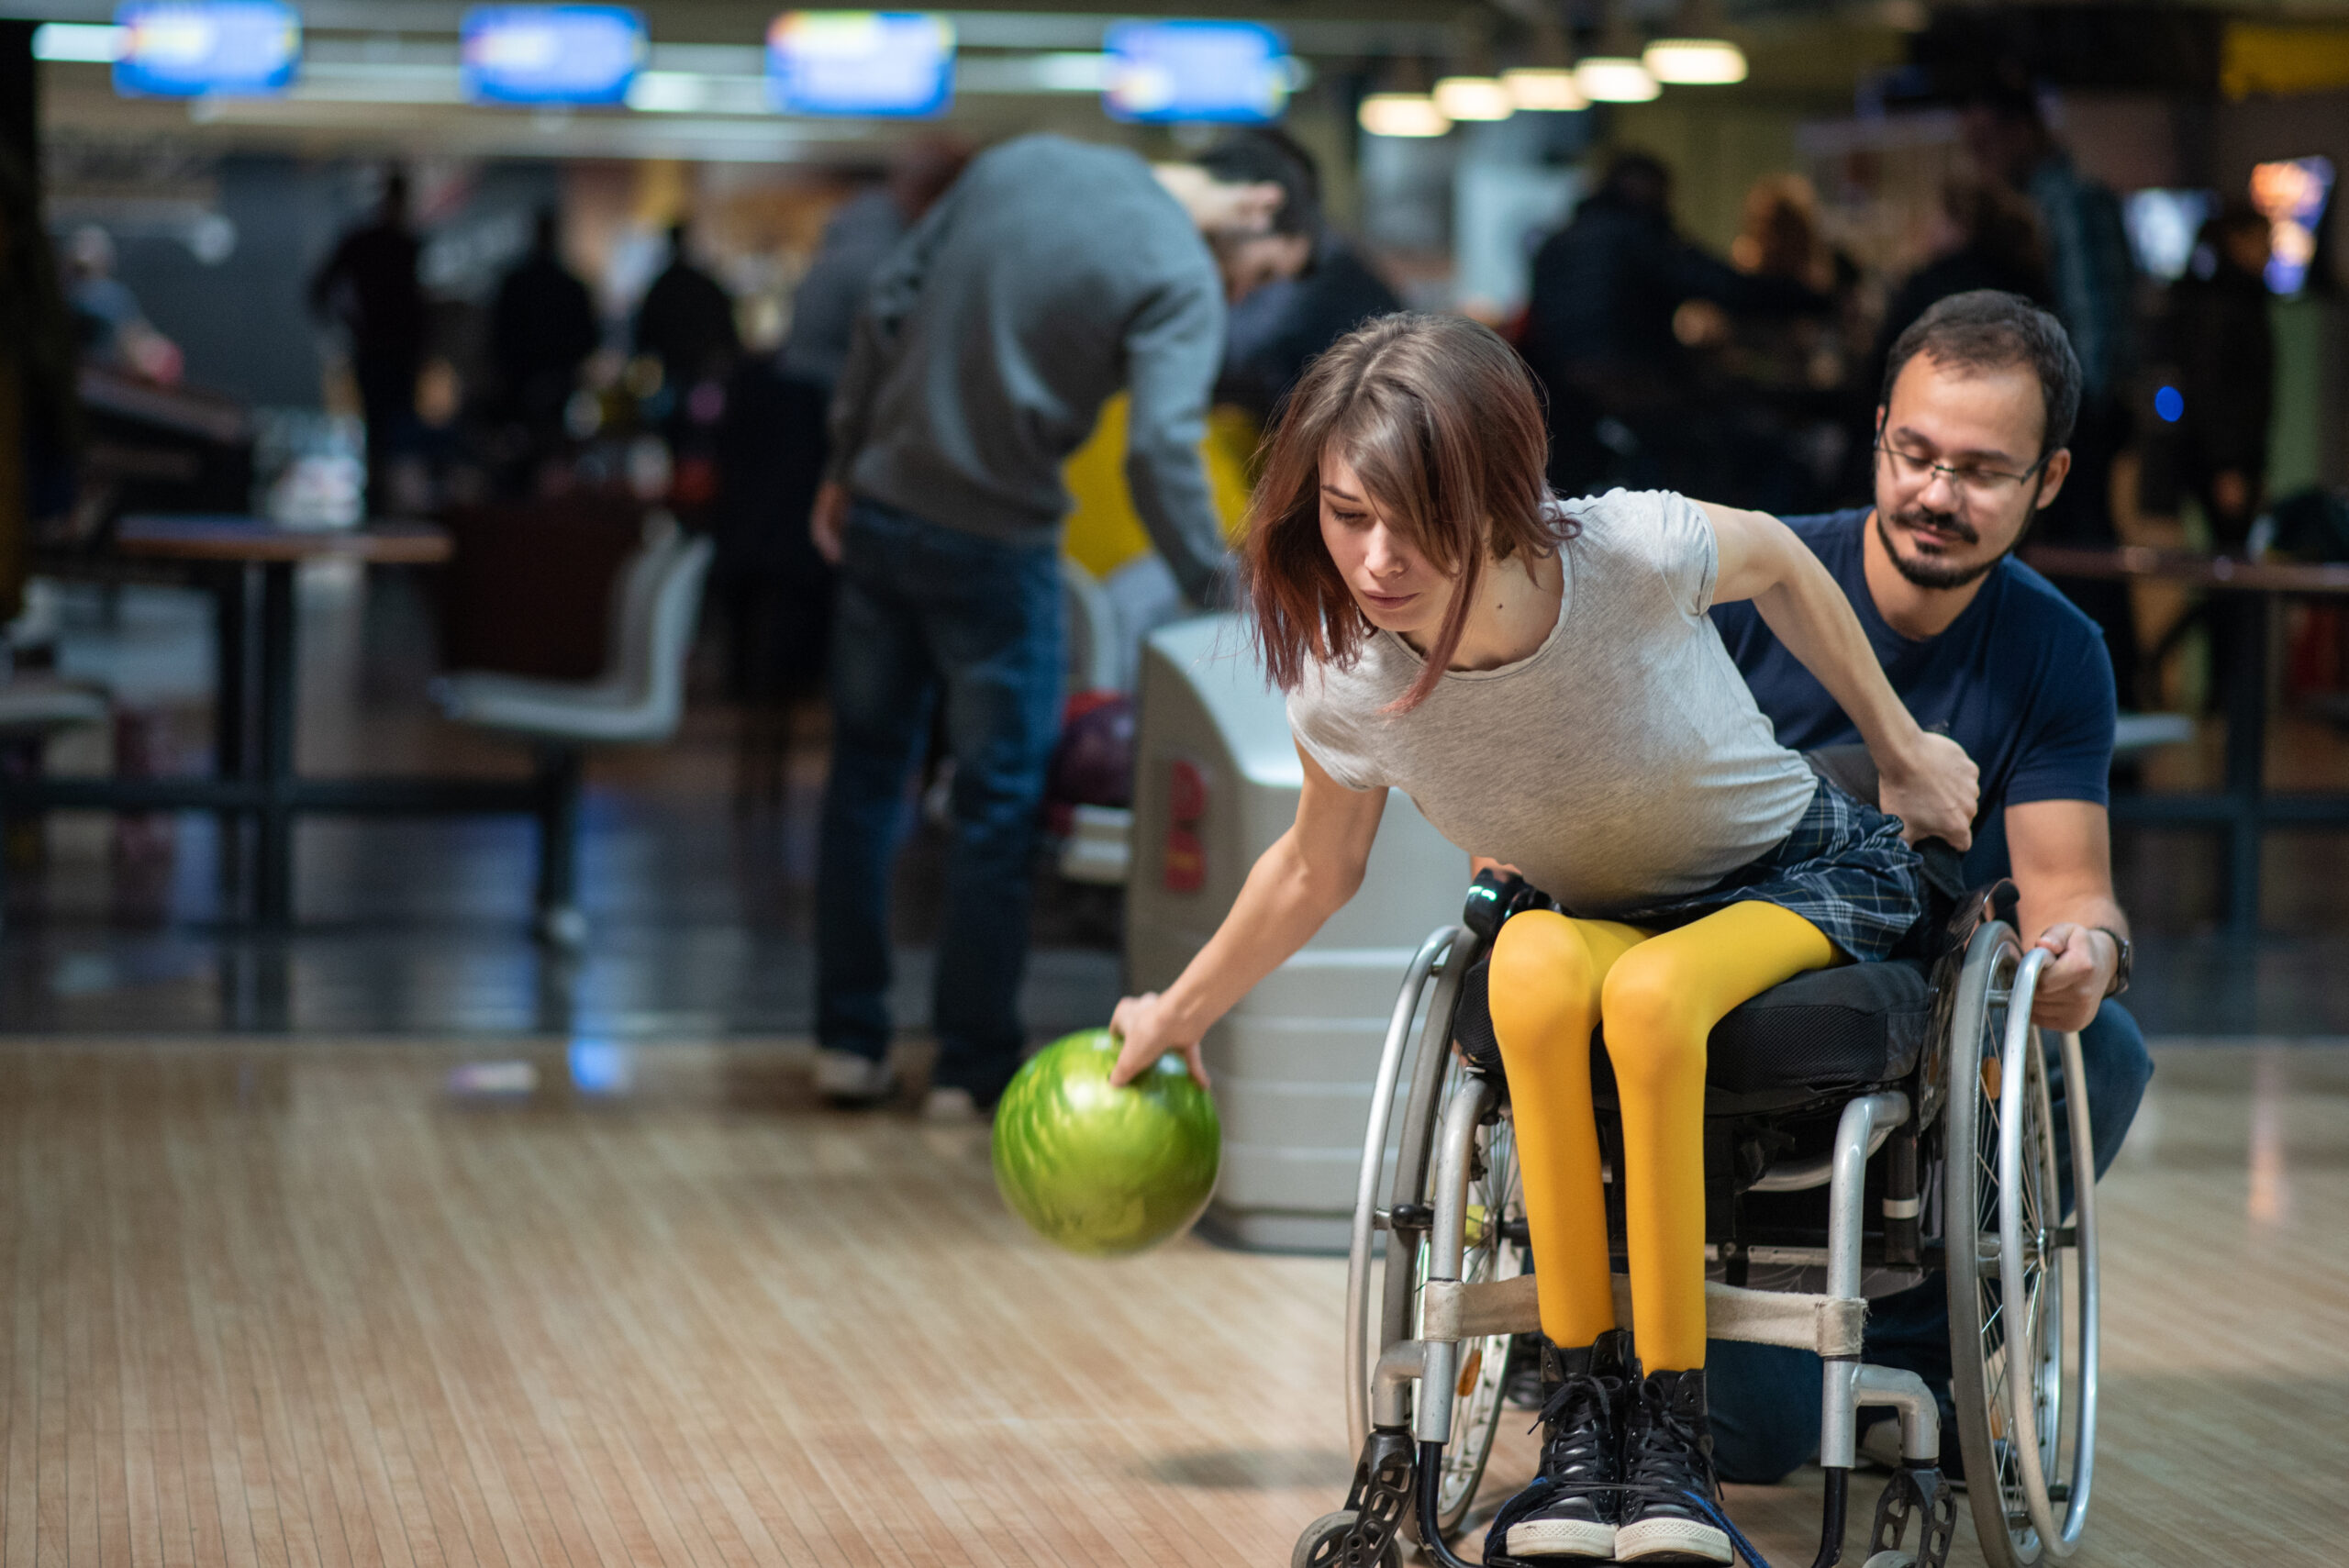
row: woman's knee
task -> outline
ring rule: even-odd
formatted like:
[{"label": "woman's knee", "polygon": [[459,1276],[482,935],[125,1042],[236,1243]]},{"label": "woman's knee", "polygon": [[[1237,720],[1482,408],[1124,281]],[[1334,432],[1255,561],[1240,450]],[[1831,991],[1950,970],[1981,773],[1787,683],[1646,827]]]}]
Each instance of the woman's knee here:
[{"label": "woman's knee", "polygon": [[1520,1043],[1543,1037],[1563,1025],[1587,1018],[1593,990],[1594,962],[1586,942],[1570,919],[1554,912],[1536,910],[1518,915],[1506,922],[1495,942],[1487,976],[1489,1006],[1497,1035],[1507,1051],[1514,1035]]},{"label": "woman's knee", "polygon": [[1702,1073],[1710,1019],[1705,1017],[1699,991],[1672,959],[1635,950],[1614,967],[1604,984],[1600,1008],[1610,1062],[1618,1083],[1660,1083],[1683,1077],[1690,1070]]}]

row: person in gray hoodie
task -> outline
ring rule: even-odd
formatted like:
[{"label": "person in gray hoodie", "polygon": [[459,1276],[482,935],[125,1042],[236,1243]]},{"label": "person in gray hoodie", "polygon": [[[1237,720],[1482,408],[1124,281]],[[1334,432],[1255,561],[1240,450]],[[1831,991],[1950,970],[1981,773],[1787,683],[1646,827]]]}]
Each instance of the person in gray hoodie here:
[{"label": "person in gray hoodie", "polygon": [[1210,392],[1223,352],[1226,301],[1308,266],[1320,218],[1311,159],[1278,131],[1241,131],[1190,162],[1152,165],[1129,151],[1040,134],[985,152],[893,250],[874,279],[831,407],[831,453],[810,523],[816,547],[841,570],[830,665],[833,741],[818,874],[818,1087],[837,1104],[874,1103],[891,1095],[888,895],[906,787],[936,702],[956,764],[932,1021],[941,1050],[924,1114],[964,1118],[991,1105],[1018,1066],[1025,1039],[1016,1002],[1028,947],[1030,863],[1047,765],[1058,732],[1063,656],[1058,558],[1069,500],[1060,473],[1115,393],[1130,393],[1126,473],[1140,517],[1189,599],[1205,606],[1228,600],[1228,562],[1200,452]]}]

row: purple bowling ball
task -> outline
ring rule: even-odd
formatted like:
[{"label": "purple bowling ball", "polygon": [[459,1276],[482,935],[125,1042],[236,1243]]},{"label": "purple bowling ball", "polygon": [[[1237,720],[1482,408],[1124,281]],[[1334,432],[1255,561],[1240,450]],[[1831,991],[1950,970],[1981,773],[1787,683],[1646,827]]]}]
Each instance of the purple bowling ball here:
[{"label": "purple bowling ball", "polygon": [[1084,693],[1072,699],[1052,762],[1047,788],[1048,800],[1061,806],[1130,806],[1137,727],[1133,702],[1122,693]]}]

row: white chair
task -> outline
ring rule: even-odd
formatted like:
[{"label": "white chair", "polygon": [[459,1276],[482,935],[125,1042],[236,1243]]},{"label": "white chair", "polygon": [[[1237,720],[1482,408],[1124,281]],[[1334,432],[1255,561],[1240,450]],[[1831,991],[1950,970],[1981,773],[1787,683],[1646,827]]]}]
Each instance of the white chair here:
[{"label": "white chair", "polygon": [[540,797],[540,859],[537,900],[540,937],[563,947],[583,941],[586,924],[575,903],[576,836],[584,749],[589,745],[656,744],[672,738],[683,718],[685,669],[714,545],[707,537],[688,536],[672,527],[632,557],[615,586],[608,669],[594,682],[561,682],[484,672],[458,673],[435,681],[432,694],[449,718],[528,740],[536,751]]}]

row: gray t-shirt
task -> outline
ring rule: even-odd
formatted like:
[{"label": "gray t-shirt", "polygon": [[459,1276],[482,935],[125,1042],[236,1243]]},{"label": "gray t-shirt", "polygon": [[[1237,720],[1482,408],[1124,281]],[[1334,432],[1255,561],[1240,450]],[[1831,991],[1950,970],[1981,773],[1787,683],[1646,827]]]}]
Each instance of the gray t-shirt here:
[{"label": "gray t-shirt", "polygon": [[1564,589],[1557,625],[1528,659],[1488,672],[1447,672],[1422,705],[1398,715],[1381,712],[1417,680],[1424,662],[1395,634],[1374,633],[1352,667],[1319,666],[1287,698],[1290,724],[1303,748],[1333,779],[1352,789],[1401,788],[1445,837],[1466,851],[1511,863],[1575,914],[1601,917],[1701,890],[1772,850],[1795,828],[1817,785],[1801,757],[1779,746],[1709,617],[1719,562],[1710,523],[1693,502],[1675,494],[1618,492],[1563,504],[1582,528],[1563,549]]}]

